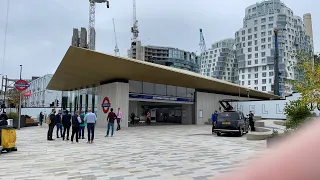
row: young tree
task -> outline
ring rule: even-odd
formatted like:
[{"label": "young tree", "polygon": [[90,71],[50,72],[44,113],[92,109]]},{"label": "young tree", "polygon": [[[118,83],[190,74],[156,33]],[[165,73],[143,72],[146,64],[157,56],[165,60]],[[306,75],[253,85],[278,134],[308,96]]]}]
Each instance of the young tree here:
[{"label": "young tree", "polygon": [[8,91],[8,103],[10,107],[13,107],[17,108],[19,107],[20,93],[17,89],[12,89]]},{"label": "young tree", "polygon": [[296,58],[300,61],[299,62],[294,68],[295,68],[295,73],[297,73],[298,77],[298,79],[290,82],[293,86],[294,91],[301,93],[301,99],[300,97],[301,103],[302,103],[306,105],[311,105],[309,110],[314,110],[315,106],[319,101],[320,104],[320,63],[313,61],[319,57],[319,55],[315,56],[304,53],[298,53]]}]

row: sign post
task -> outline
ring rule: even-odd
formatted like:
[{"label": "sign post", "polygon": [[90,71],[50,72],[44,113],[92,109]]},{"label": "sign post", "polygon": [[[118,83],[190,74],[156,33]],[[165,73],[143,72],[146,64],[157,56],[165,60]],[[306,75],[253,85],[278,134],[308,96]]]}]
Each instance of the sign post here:
[{"label": "sign post", "polygon": [[18,117],[19,115],[18,120],[18,130],[20,130],[21,112],[21,107],[22,95],[22,91],[26,90],[29,86],[28,82],[24,80],[21,79],[22,67],[22,65],[20,65],[20,80],[16,81],[14,85],[15,87],[19,92],[19,111],[18,115],[19,113]]}]

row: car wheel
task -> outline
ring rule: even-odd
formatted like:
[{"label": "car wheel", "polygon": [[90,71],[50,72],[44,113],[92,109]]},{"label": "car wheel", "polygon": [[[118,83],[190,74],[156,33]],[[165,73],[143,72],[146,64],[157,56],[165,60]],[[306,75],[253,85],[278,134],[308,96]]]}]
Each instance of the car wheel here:
[{"label": "car wheel", "polygon": [[241,138],[243,134],[243,129],[241,128],[239,128],[239,130],[238,134]]},{"label": "car wheel", "polygon": [[217,132],[217,136],[221,136],[221,132]]}]

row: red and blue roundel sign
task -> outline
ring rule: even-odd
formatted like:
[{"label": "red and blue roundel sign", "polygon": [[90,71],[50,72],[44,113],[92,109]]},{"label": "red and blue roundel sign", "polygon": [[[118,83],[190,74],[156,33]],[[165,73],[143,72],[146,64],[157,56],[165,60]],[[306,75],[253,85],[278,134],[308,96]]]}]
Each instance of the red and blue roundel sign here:
[{"label": "red and blue roundel sign", "polygon": [[109,110],[111,106],[111,104],[108,97],[105,97],[102,102],[102,106],[101,104],[102,108],[102,109],[104,113],[108,113]]}]

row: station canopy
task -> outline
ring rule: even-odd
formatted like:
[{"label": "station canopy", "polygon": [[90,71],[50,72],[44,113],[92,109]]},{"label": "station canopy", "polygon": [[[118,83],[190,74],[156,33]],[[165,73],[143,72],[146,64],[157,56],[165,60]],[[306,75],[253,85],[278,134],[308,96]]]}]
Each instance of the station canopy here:
[{"label": "station canopy", "polygon": [[184,87],[188,88],[192,88],[204,91],[215,93],[225,94],[237,96],[241,95],[242,97],[247,96],[248,92],[250,97],[260,99],[279,99],[280,97],[275,95],[252,89],[202,75],[197,73],[147,62],[128,58],[114,56],[86,49],[70,46],[48,85],[47,89],[63,91],[70,91],[90,87],[93,85],[98,85],[102,82],[111,81],[119,79],[133,80],[138,81]]}]

